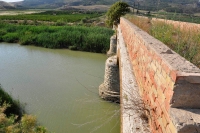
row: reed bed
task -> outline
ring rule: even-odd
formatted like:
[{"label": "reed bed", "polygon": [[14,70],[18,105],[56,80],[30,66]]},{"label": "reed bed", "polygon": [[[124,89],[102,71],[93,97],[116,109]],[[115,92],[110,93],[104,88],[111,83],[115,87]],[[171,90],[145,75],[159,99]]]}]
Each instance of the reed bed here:
[{"label": "reed bed", "polygon": [[70,48],[76,50],[87,51],[91,52],[104,53],[108,50],[110,37],[113,33],[114,32],[110,29],[101,27],[96,27],[74,26],[49,26],[45,25],[41,26],[29,25],[17,25],[2,23],[0,23],[0,42],[19,43],[23,45],[33,45],[48,48]]}]

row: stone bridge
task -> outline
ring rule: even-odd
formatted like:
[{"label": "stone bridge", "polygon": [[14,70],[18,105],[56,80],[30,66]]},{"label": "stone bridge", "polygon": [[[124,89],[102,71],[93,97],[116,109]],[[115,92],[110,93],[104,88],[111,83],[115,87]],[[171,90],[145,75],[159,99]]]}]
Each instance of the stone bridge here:
[{"label": "stone bridge", "polygon": [[121,133],[196,133],[200,133],[200,69],[173,51],[164,44],[140,29],[124,18],[121,18],[117,31],[117,35],[111,36],[110,48],[107,54],[111,56],[107,59],[105,67],[105,74],[104,81],[99,88],[99,93],[102,98],[120,103],[121,109]]}]

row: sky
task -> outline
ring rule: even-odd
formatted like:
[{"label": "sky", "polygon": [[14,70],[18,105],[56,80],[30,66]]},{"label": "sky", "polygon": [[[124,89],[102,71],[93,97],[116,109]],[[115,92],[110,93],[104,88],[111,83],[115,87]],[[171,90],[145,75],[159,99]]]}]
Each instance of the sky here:
[{"label": "sky", "polygon": [[0,0],[1,1],[9,2],[13,2],[24,1],[22,0]]}]

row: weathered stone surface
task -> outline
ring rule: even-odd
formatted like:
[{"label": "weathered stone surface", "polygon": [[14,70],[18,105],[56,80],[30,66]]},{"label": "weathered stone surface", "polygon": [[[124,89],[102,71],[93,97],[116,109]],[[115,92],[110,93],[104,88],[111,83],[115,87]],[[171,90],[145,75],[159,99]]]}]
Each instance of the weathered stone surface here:
[{"label": "weathered stone surface", "polygon": [[[196,108],[200,109],[200,69],[176,53],[168,47],[161,42],[140,29],[127,20],[121,17],[120,23],[120,27],[122,31],[125,46],[129,55],[129,59],[132,65],[131,66],[133,69],[137,81],[140,94],[145,105],[148,109],[151,119],[149,119],[150,128],[151,132],[159,133],[162,132],[167,132],[175,133],[177,130],[175,126],[172,122],[169,113],[170,107],[185,108],[191,108],[195,109]],[[187,128],[183,127],[180,131],[183,131],[189,133],[193,133],[193,130],[187,130],[193,127],[189,124],[188,124]],[[125,69],[127,70],[120,71],[120,74],[128,70],[130,74],[130,69]],[[123,58],[124,55],[120,55],[118,59]],[[119,67],[122,69],[124,65]],[[125,86],[123,82],[121,86]],[[129,88],[126,85],[125,88]],[[190,119],[186,118],[188,121]],[[128,79],[125,80],[129,81]],[[127,95],[124,96],[127,97]]]},{"label": "weathered stone surface", "polygon": [[119,80],[119,67],[117,63],[117,56],[112,56],[110,57],[106,60],[105,67],[104,84],[103,82],[99,87],[99,93],[100,97],[106,100],[112,101],[115,102],[119,102],[120,93]]},{"label": "weathered stone surface", "polygon": [[137,38],[141,40],[143,40],[144,43],[143,44],[150,50],[152,50],[162,58],[167,63],[174,69],[181,72],[194,73],[200,73],[200,69],[193,64],[188,61],[172,50],[167,46],[160,41],[151,36],[147,33],[142,30],[127,20],[123,18],[120,18],[124,20],[133,30],[134,28],[134,34],[137,34]]},{"label": "weathered stone surface", "polygon": [[179,72],[177,75],[177,80],[184,80],[190,83],[195,84],[200,84],[200,73],[191,73]]},{"label": "weathered stone surface", "polygon": [[[120,19],[120,28],[122,28],[122,32],[125,43],[130,60],[139,88],[139,93],[141,96],[150,117],[149,122],[150,128],[150,132],[156,133],[176,131],[175,127],[172,123],[169,117],[170,101],[173,94],[173,89],[174,83],[176,79],[176,71],[170,67],[169,63],[165,60],[159,55],[159,51],[156,51],[153,45],[158,45],[154,43],[158,43],[161,45],[160,48],[167,48],[166,46],[140,29],[138,28],[128,21],[124,19]],[[172,51],[171,52],[169,48],[164,51],[161,51],[167,54],[171,55]],[[170,122],[170,126],[166,125]]]},{"label": "weathered stone surface", "polygon": [[108,52],[107,53],[108,58],[109,57],[115,55],[116,54],[117,46],[117,40],[116,35],[113,35],[110,39],[110,48]]},{"label": "weathered stone surface", "polygon": [[149,133],[150,131],[148,125],[147,119],[145,118],[144,105],[141,96],[139,95],[139,91],[138,87],[132,68],[130,60],[128,56],[128,53],[126,49],[122,34],[119,25],[118,30],[118,54],[119,58],[120,76],[120,91],[121,95],[120,99],[121,109],[121,133]]},{"label": "weathered stone surface", "polygon": [[171,108],[170,110],[170,114],[174,124],[175,124],[177,129],[178,133],[200,133],[200,109],[183,109]]},{"label": "weathered stone surface", "polygon": [[182,79],[178,79],[175,84],[174,89],[174,93],[171,100],[171,107],[184,108],[200,108],[200,84],[196,84],[188,82],[188,81],[183,78]]}]

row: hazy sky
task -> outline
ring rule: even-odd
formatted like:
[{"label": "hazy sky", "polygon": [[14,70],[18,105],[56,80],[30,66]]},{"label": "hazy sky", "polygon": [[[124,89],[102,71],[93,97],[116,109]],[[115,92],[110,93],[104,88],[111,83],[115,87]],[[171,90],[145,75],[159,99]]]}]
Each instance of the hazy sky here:
[{"label": "hazy sky", "polygon": [[0,1],[11,2],[24,1],[22,0],[0,0]]}]

